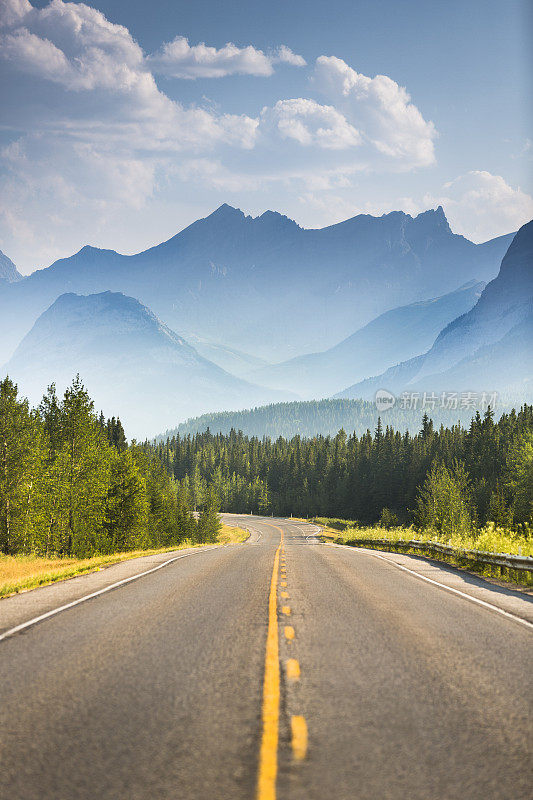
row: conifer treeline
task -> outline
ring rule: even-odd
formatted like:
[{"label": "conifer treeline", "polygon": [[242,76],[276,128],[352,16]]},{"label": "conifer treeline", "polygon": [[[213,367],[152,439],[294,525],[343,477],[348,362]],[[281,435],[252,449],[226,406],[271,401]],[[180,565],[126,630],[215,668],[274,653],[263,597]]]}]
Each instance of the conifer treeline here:
[{"label": "conifer treeline", "polygon": [[437,508],[438,498],[459,498],[458,518],[473,526],[491,521],[506,527],[531,520],[533,495],[533,406],[524,406],[520,411],[504,414],[496,424],[490,407],[482,418],[478,412],[467,429],[458,425],[436,431],[431,420],[425,414],[420,432],[414,436],[382,426],[380,420],[374,433],[347,436],[343,429],[334,437],[259,439],[232,430],[229,435],[205,433],[182,437],[175,436],[165,442],[145,446],[147,452],[155,452],[182,487],[200,504],[207,489],[215,492],[224,510],[282,515],[341,517],[371,524],[388,515],[394,515],[402,522],[438,525],[438,519],[427,519],[428,507]]},{"label": "conifer treeline", "polygon": [[113,418],[107,421],[95,414],[92,402],[78,377],[59,400],[52,385],[37,409],[31,409],[27,401],[19,397],[16,385],[8,378],[0,382],[0,553],[33,553],[45,556],[58,555],[82,557],[134,549],[173,546],[183,540],[208,541],[216,537],[219,525],[215,507],[209,498],[198,522],[193,518],[191,500],[186,490],[170,477],[156,455],[133,443],[128,446],[120,420]]}]

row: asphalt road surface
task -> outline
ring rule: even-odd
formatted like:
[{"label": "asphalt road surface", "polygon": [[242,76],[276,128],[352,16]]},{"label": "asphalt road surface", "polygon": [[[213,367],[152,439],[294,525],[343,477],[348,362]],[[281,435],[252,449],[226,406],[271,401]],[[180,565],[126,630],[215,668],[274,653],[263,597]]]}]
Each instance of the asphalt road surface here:
[{"label": "asphalt road surface", "polygon": [[0,799],[5,800],[304,800],[518,800],[531,798],[531,652],[533,609],[531,598],[423,559],[318,544],[313,527],[293,521],[245,516],[230,519],[253,532],[247,545],[195,549],[136,560],[0,601]]}]

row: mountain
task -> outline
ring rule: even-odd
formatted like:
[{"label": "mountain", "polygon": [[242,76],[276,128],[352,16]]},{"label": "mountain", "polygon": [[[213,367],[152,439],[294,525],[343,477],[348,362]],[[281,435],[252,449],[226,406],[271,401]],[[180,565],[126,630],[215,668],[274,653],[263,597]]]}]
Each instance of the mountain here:
[{"label": "mountain", "polygon": [[203,412],[254,405],[281,398],[281,394],[256,387],[231,375],[198,354],[192,346],[166,326],[147,308],[134,299],[119,293],[106,292],[82,297],[72,293],[63,294],[38,319],[2,371],[17,382],[22,393],[36,403],[52,380],[56,382],[61,392],[78,371],[98,409],[102,408],[107,415],[119,414],[130,435],[144,438],[179,420]]},{"label": "mountain", "polygon": [[339,397],[372,397],[381,387],[397,394],[403,391],[417,392],[424,391],[494,391],[523,401],[532,397],[533,359],[533,220],[522,227],[515,236],[504,257],[497,277],[487,285],[473,309],[456,319],[443,329],[428,352],[402,363],[371,379],[358,383],[339,393]]},{"label": "mountain", "polygon": [[362,215],[322,229],[305,230],[283,215],[269,211],[254,219],[225,204],[210,215],[194,223],[167,241],[131,257],[87,246],[75,254],[10,285],[0,285],[0,318],[2,322],[0,360],[7,359],[41,313],[60,295],[66,292],[89,294],[110,290],[133,296],[152,309],[164,323],[188,336],[195,335],[238,351],[244,346],[251,355],[273,362],[329,348],[389,309],[444,294],[470,280],[492,280],[510,240],[503,236],[478,246],[451,231],[441,207],[413,217],[398,211],[378,217]]},{"label": "mountain", "polygon": [[191,333],[186,336],[187,341],[192,344],[199,354],[231,373],[239,377],[245,377],[251,371],[269,366],[265,360],[251,355],[242,351],[209,341],[209,340]]},{"label": "mountain", "polygon": [[443,296],[407,305],[386,312],[335,346],[321,353],[308,354],[285,362],[244,373],[249,380],[265,386],[292,391],[304,398],[326,397],[335,393],[349,380],[355,382],[418,354],[423,349],[429,348],[444,326],[473,307],[484,289],[485,283],[472,281],[459,289]]},{"label": "mountain", "polygon": [[19,273],[14,264],[1,250],[0,253],[0,282],[9,283],[13,283],[22,279],[23,276]]}]

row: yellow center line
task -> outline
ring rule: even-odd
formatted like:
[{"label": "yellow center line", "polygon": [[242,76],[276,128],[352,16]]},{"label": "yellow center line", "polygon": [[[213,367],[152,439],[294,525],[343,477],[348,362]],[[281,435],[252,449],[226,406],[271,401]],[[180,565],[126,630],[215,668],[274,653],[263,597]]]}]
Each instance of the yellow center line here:
[{"label": "yellow center line", "polygon": [[294,628],[291,626],[285,626],[284,631],[285,638],[290,641],[294,639],[295,633]]},{"label": "yellow center line", "polygon": [[287,582],[286,580],[282,580],[280,583],[280,586],[283,587],[287,587]]},{"label": "yellow center line", "polygon": [[290,615],[291,614],[291,610],[289,606],[282,606],[282,613],[286,615]]},{"label": "yellow center line", "polygon": [[289,599],[289,593],[286,591],[281,591],[280,594],[281,598],[285,599]]},{"label": "yellow center line", "polygon": [[270,587],[269,602],[269,617],[267,637],[263,691],[262,718],[263,726],[259,760],[257,792],[257,800],[276,800],[277,755],[279,732],[280,676],[277,607],[277,584],[280,553],[283,542],[283,531],[279,527],[281,534],[281,539],[275,555]]},{"label": "yellow center line", "polygon": [[286,670],[287,678],[292,680],[296,680],[300,678],[300,667],[299,663],[297,659],[292,658],[287,660],[286,666]]},{"label": "yellow center line", "polygon": [[303,760],[307,754],[308,736],[307,725],[304,717],[302,716],[295,715],[291,717],[291,742],[293,753],[293,757],[297,760]]}]

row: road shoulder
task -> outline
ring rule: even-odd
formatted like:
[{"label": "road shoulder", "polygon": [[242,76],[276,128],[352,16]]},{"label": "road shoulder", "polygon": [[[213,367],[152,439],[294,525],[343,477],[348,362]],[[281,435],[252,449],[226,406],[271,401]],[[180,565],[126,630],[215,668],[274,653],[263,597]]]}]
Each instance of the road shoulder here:
[{"label": "road shoulder", "polygon": [[331,543],[325,543],[325,547],[331,547],[347,553],[355,560],[360,553],[391,564],[391,568],[400,569],[412,576],[414,580],[421,579],[434,586],[436,590],[449,591],[459,596],[463,595],[466,602],[470,599],[481,604],[486,604],[527,622],[533,626],[533,598],[529,593],[490,582],[481,577],[455,567],[418,556],[408,555]]},{"label": "road shoulder", "polygon": [[77,601],[86,596],[106,589],[121,581],[125,581],[152,569],[182,557],[210,552],[214,549],[221,549],[224,545],[211,545],[206,547],[195,547],[138,557],[119,562],[96,571],[80,575],[0,599],[0,636],[15,627],[67,604]]}]

